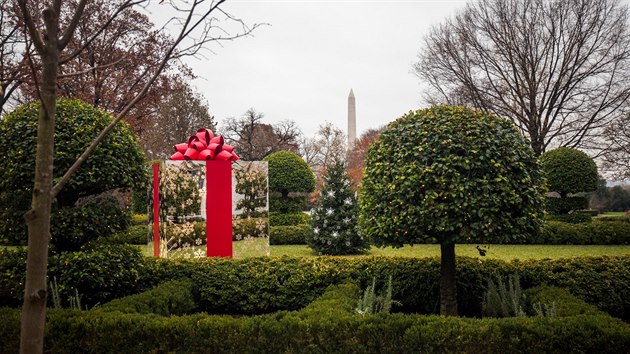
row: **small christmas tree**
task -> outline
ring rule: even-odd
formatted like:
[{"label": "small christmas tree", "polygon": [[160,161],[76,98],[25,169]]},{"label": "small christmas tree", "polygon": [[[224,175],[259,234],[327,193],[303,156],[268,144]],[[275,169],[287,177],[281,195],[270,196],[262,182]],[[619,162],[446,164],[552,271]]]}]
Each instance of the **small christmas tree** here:
[{"label": "small christmas tree", "polygon": [[356,225],[356,219],[358,212],[355,193],[351,188],[350,182],[343,162],[338,162],[329,168],[324,177],[324,184],[319,201],[319,206],[312,209],[312,232],[308,239],[309,246],[320,254],[334,255],[362,253],[369,248],[369,244],[358,232]]}]

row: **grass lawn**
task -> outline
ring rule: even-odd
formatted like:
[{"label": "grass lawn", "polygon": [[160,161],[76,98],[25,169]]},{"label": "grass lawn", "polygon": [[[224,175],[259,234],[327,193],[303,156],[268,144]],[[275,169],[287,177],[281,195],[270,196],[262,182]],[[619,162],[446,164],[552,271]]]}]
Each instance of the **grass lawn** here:
[{"label": "grass lawn", "polygon": [[594,218],[605,217],[622,217],[626,215],[625,212],[605,212],[594,217]]},{"label": "grass lawn", "polygon": [[[490,245],[485,257],[481,257],[474,245],[456,245],[456,255],[482,258],[500,259],[508,261],[515,259],[538,259],[549,258],[554,259],[581,256],[601,256],[608,255],[612,256],[625,255],[630,255],[630,245],[515,245]],[[390,247],[384,248],[378,248],[372,247],[367,256],[431,257],[440,255],[439,245],[432,244],[428,245],[420,245],[406,246],[396,249]],[[307,245],[280,245],[271,247],[271,256],[281,256],[312,257],[316,256]]]},{"label": "grass lawn", "polygon": [[[492,259],[499,259],[509,261],[515,259],[541,259],[548,258],[552,259],[582,256],[608,256],[630,255],[630,245],[490,245],[485,257],[481,257],[474,245],[456,245],[456,252],[457,256],[463,256]],[[427,257],[439,256],[439,245],[423,245],[404,246],[398,249],[390,248],[373,248],[365,256],[372,256]],[[270,247],[270,256],[275,257],[287,256],[298,257],[317,257],[307,245],[276,245]],[[153,256],[152,244],[137,246],[145,256]],[[0,246],[0,248],[17,248],[10,246]]]}]

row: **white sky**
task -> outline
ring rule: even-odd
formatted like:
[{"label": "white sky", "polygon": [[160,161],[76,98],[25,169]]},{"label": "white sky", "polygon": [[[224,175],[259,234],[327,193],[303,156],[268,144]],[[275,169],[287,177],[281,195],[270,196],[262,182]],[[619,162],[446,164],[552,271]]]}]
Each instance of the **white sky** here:
[{"label": "white sky", "polygon": [[283,120],[294,120],[306,136],[312,136],[320,124],[330,121],[345,132],[347,127],[347,97],[351,87],[356,95],[357,125],[357,137],[366,130],[384,125],[412,109],[420,108],[421,101],[421,85],[419,80],[410,70],[421,48],[423,37],[432,26],[452,15],[465,5],[466,1],[432,1],[428,0],[388,1],[357,1],[291,0],[279,1],[233,0],[226,3],[225,10],[249,24],[258,23],[271,24],[257,29],[253,37],[243,38],[213,48],[214,54],[206,55],[207,59],[187,61],[199,78],[193,83],[208,100],[211,112],[220,124],[226,117],[238,117],[251,107],[265,115],[264,122],[271,123]]}]

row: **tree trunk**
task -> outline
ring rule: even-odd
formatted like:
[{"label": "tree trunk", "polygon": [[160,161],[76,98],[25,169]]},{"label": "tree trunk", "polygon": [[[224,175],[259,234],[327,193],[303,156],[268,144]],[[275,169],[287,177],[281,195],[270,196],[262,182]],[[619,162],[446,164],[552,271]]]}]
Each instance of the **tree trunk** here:
[{"label": "tree trunk", "polygon": [[441,243],[440,247],[441,251],[441,268],[440,291],[440,314],[444,316],[458,316],[457,301],[456,278],[456,270],[455,247],[455,243]]},{"label": "tree trunk", "polygon": [[50,213],[52,200],[51,195],[52,185],[56,98],[55,91],[59,58],[58,39],[56,35],[58,31],[57,15],[48,10],[48,16],[56,17],[51,21],[46,21],[47,33],[51,34],[45,42],[45,49],[42,55],[42,82],[40,92],[42,103],[40,107],[38,122],[35,175],[31,210],[24,215],[28,228],[28,247],[26,280],[21,322],[20,353],[42,353],[46,310],[47,292],[47,274],[48,246],[50,238]]}]

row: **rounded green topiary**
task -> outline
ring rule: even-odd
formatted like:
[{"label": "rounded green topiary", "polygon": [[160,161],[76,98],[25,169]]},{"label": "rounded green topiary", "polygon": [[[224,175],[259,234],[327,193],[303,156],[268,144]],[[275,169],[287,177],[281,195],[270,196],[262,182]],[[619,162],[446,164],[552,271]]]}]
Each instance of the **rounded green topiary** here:
[{"label": "rounded green topiary", "polygon": [[530,146],[510,121],[464,107],[437,106],[407,114],[387,126],[375,143],[369,148],[361,191],[359,224],[361,235],[369,237],[376,246],[390,245],[399,247],[406,243],[410,244],[436,241],[440,242],[440,315],[457,315],[455,243],[475,241],[482,243],[509,243],[537,232],[543,215],[542,177],[539,171],[537,161]]},{"label": "rounded green topiary", "polygon": [[268,168],[269,190],[272,194],[270,199],[270,211],[276,211],[285,213],[290,212],[298,212],[306,202],[305,198],[290,198],[288,193],[309,193],[314,191],[315,187],[315,177],[308,164],[298,155],[289,151],[279,151],[265,157],[263,160],[268,162]]},{"label": "rounded green topiary", "polygon": [[263,161],[268,161],[269,181],[269,187],[271,191],[280,193],[285,197],[291,192],[297,192],[308,193],[314,191],[315,187],[315,178],[308,164],[298,155],[289,151],[279,151],[265,157]]},{"label": "rounded green topiary", "polygon": [[544,153],[539,157],[543,172],[546,174],[548,188],[551,191],[559,193],[562,197],[566,197],[569,193],[573,194],[577,193],[594,191],[597,189],[598,179],[597,167],[594,161],[585,153],[579,150],[568,147],[561,147]]},{"label": "rounded green topiary", "polygon": [[[21,106],[0,121],[0,153],[3,158],[3,167],[0,171],[0,239],[6,243],[24,244],[26,240],[26,226],[22,216],[30,206],[34,175],[37,126],[39,102]],[[81,167],[57,196],[55,209],[73,206],[79,198],[97,194],[116,188],[128,188],[137,185],[145,185],[147,178],[145,170],[145,157],[135,135],[126,124],[122,123],[116,126]],[[55,141],[54,169],[53,173],[54,181],[58,181],[71,165],[105,126],[109,124],[113,119],[110,115],[79,100],[58,99],[57,103]]]},{"label": "rounded green topiary", "polygon": [[360,197],[360,213],[359,224],[363,235],[370,237],[374,244],[400,246],[404,244],[423,243],[437,240],[441,245],[468,241],[506,243],[527,236],[538,229],[543,215],[544,202],[541,185],[543,181],[536,159],[529,144],[508,120],[463,107],[436,106],[427,109],[410,112],[389,125],[369,150]]}]

